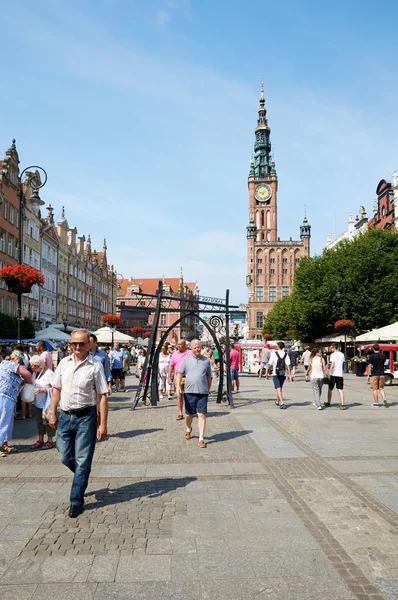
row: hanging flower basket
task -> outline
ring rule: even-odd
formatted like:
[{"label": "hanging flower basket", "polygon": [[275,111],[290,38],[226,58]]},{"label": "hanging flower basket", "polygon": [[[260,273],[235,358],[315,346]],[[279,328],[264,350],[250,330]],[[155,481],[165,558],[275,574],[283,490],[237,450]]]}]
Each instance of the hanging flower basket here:
[{"label": "hanging flower basket", "polygon": [[341,332],[347,332],[353,329],[354,327],[354,322],[348,319],[342,319],[344,320],[339,320],[335,322],[334,327],[336,331]]},{"label": "hanging flower basket", "polygon": [[0,280],[5,282],[10,292],[15,293],[29,293],[33,285],[37,284],[37,285],[42,286],[45,280],[43,275],[38,269],[19,264],[8,267],[3,267],[0,271]]},{"label": "hanging flower basket", "polygon": [[267,341],[272,339],[273,337],[273,335],[269,333],[267,333],[263,335],[264,340],[266,340]]},{"label": "hanging flower basket", "polygon": [[102,321],[103,325],[113,328],[121,325],[121,319],[118,315],[112,314],[107,314],[102,317]]}]

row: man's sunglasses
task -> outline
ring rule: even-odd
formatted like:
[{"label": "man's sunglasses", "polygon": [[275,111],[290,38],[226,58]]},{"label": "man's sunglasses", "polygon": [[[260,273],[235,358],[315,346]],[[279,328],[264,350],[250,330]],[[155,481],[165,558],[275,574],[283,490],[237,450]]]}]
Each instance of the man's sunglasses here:
[{"label": "man's sunglasses", "polygon": [[74,347],[84,347],[89,342],[71,342],[71,345]]}]

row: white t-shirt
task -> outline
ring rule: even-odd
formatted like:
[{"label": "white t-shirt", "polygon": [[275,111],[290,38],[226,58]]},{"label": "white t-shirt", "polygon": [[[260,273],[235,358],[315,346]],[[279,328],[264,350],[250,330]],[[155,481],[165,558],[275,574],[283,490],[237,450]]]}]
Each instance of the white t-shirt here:
[{"label": "white t-shirt", "polygon": [[343,377],[343,373],[344,355],[341,351],[336,351],[331,354],[330,359],[330,363],[334,363],[334,366],[330,373],[332,377],[333,376],[338,377]]},{"label": "white t-shirt", "polygon": [[[48,389],[54,375],[53,370],[47,369],[45,373],[38,379],[37,378],[38,374],[34,373],[34,384],[35,388],[46,388]],[[39,393],[35,394],[34,405],[39,409],[43,408],[45,401],[46,401],[47,393]]]},{"label": "white t-shirt", "polygon": [[302,356],[303,363],[304,365],[308,365],[309,364],[309,360],[311,355],[311,352],[308,350],[304,352]]},{"label": "white t-shirt", "polygon": [[[289,356],[285,350],[279,350],[277,351],[273,351],[271,354],[269,361],[269,366],[273,366],[273,375],[276,375],[275,370],[277,365],[278,359],[278,355],[282,358],[284,354],[286,354],[285,359],[285,367],[290,366],[290,360]],[[285,376],[287,373],[287,371],[285,371]]]}]

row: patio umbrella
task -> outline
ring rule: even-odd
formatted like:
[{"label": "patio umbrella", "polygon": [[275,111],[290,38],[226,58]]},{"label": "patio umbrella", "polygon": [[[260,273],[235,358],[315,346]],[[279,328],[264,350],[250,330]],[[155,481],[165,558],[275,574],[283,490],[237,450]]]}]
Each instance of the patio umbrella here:
[{"label": "patio umbrella", "polygon": [[98,330],[94,332],[97,337],[99,343],[112,343],[112,338],[113,342],[124,343],[129,343],[134,342],[134,338],[128,335],[122,333],[116,330],[113,331],[113,338],[112,337],[112,329],[109,327],[103,327],[98,329]]},{"label": "patio umbrella", "polygon": [[66,341],[70,341],[70,335],[53,327],[50,326],[36,333],[35,339],[40,340],[50,339]]}]

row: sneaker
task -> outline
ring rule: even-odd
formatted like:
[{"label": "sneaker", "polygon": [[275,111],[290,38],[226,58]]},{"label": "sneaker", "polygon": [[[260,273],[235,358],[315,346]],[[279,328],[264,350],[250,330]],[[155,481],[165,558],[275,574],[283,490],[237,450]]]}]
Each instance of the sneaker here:
[{"label": "sneaker", "polygon": [[285,409],[285,407],[284,403],[280,403],[282,404],[279,404],[279,408],[281,409]]},{"label": "sneaker", "polygon": [[345,410],[345,405],[340,405],[340,410]]},{"label": "sneaker", "polygon": [[190,431],[186,431],[185,435],[185,439],[187,440],[191,439],[192,428],[191,427]]},{"label": "sneaker", "polygon": [[171,400],[172,398],[171,394],[170,396],[169,394],[168,399]]},{"label": "sneaker", "polygon": [[198,442],[198,446],[201,448],[206,448],[207,446],[204,440],[199,440]]},{"label": "sneaker", "polygon": [[384,398],[383,403],[385,407],[389,407],[389,405],[386,399],[385,400]]},{"label": "sneaker", "polygon": [[323,410],[323,407],[322,406],[318,406],[317,409],[318,410]]},{"label": "sneaker", "polygon": [[381,406],[381,404],[379,403],[374,402],[373,404],[372,402],[372,406],[377,407]]},{"label": "sneaker", "polygon": [[163,394],[160,394],[159,397],[161,399],[165,398],[164,397]]},{"label": "sneaker", "polygon": [[324,406],[326,407],[330,407],[331,405],[331,403],[329,402],[324,402]]},{"label": "sneaker", "polygon": [[316,407],[315,401],[314,403],[311,404],[315,407]]}]

